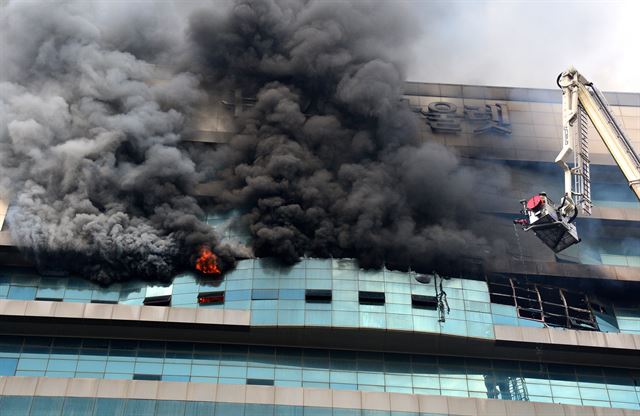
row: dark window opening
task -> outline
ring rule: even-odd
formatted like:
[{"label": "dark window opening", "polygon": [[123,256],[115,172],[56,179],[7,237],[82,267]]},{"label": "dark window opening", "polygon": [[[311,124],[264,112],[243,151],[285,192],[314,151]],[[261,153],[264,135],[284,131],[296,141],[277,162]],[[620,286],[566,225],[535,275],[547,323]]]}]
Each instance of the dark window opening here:
[{"label": "dark window opening", "polygon": [[305,292],[305,301],[309,303],[331,303],[332,299],[332,294],[331,290],[327,290],[307,289]]},{"label": "dark window opening", "polygon": [[162,295],[164,296],[160,296],[148,297],[144,299],[143,304],[149,306],[170,306],[171,304],[171,295]]},{"label": "dark window opening", "polygon": [[45,301],[58,302],[62,302],[63,300],[63,298],[45,297],[36,297],[35,300],[38,301]]},{"label": "dark window opening", "polygon": [[438,302],[436,296],[417,295],[413,294],[412,297],[412,307],[422,309],[437,310],[438,306]]},{"label": "dark window opening", "polygon": [[273,386],[274,384],[274,380],[270,379],[261,379],[249,378],[245,381],[247,385],[256,385],[269,386]]},{"label": "dark window opening", "polygon": [[203,292],[199,293],[197,299],[199,304],[223,304],[225,299],[225,291],[215,291],[213,292]]},{"label": "dark window opening", "polygon": [[153,374],[134,374],[133,376],[133,380],[161,380],[161,375]]},{"label": "dark window opening", "polygon": [[491,302],[516,307],[518,317],[541,322],[548,326],[569,328],[585,330],[599,330],[592,307],[586,294],[577,292],[571,292],[561,288],[549,286],[544,286],[527,282],[519,282],[515,279],[498,277],[488,281]]},{"label": "dark window opening", "polygon": [[278,290],[274,289],[254,289],[252,290],[251,299],[254,300],[277,300],[278,298]]},{"label": "dark window opening", "polygon": [[101,304],[117,304],[118,302],[119,301],[111,300],[104,300],[94,299],[93,301],[92,299],[90,303]]},{"label": "dark window opening", "polygon": [[359,303],[365,305],[385,305],[385,293],[383,292],[359,291]]},{"label": "dark window opening", "polygon": [[498,278],[489,282],[488,283],[490,294],[490,299],[492,303],[502,304],[504,305],[515,306],[514,294],[514,290],[510,279]]}]

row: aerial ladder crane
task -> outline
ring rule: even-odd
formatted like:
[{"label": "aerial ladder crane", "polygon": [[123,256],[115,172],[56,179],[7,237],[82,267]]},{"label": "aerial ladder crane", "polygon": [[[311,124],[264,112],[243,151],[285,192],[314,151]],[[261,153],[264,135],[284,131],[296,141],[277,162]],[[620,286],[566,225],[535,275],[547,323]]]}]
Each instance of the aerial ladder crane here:
[{"label": "aerial ladder crane", "polygon": [[574,68],[570,68],[558,76],[557,83],[562,90],[562,134],[563,146],[555,161],[564,170],[564,194],[556,205],[545,193],[541,193],[521,202],[524,217],[513,221],[523,226],[524,231],[530,230],[555,252],[559,252],[581,241],[574,222],[579,212],[589,216],[592,208],[588,132],[588,119],[592,122],[613,158],[627,180],[630,187],[640,201],[640,158],[631,145],[624,131],[613,115],[602,93],[590,82]]}]

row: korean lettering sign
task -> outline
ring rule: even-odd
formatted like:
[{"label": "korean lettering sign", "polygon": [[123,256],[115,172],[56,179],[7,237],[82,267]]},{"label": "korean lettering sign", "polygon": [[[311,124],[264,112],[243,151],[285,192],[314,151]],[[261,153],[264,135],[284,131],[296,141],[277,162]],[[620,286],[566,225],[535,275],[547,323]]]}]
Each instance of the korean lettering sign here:
[{"label": "korean lettering sign", "polygon": [[445,133],[454,134],[462,131],[462,123],[467,122],[471,124],[474,134],[495,133],[507,135],[511,134],[511,124],[507,105],[498,103],[492,104],[486,104],[482,106],[468,105],[464,105],[464,110],[462,115],[457,114],[457,105],[447,102],[433,102],[428,105],[428,112],[421,109],[419,111],[424,117],[434,133]]}]

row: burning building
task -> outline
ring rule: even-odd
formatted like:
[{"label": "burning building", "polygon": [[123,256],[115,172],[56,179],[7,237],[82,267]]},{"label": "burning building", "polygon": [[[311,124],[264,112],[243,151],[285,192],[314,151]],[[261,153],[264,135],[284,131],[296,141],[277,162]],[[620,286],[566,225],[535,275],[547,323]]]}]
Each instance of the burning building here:
[{"label": "burning building", "polygon": [[[382,36],[404,19],[380,5],[364,12],[357,6],[259,2],[238,2],[229,15],[206,9],[189,20],[189,48],[159,34],[149,22],[137,22],[139,40],[113,22],[99,34],[73,14],[46,17],[31,9],[12,15],[15,21],[43,18],[46,23],[35,48],[8,54],[13,65],[2,85],[1,167],[6,168],[0,211],[0,413],[14,415],[403,415],[639,414],[640,406],[640,206],[596,137],[591,142],[593,216],[578,219],[583,243],[556,254],[511,224],[521,199],[545,189],[550,195],[561,193],[563,176],[552,162],[560,146],[560,91],[533,89],[404,82],[397,49],[407,36]],[[608,93],[613,110],[640,148],[640,94]],[[173,60],[188,59],[192,73],[178,63],[168,74],[157,74]]]}]

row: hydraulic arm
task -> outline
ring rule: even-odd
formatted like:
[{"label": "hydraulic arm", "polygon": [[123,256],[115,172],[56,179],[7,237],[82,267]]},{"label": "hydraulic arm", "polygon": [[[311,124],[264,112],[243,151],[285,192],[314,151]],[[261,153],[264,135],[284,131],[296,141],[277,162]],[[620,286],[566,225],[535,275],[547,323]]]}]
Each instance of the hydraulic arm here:
[{"label": "hydraulic arm", "polygon": [[592,207],[588,131],[588,119],[594,125],[610,153],[626,178],[631,189],[640,201],[640,158],[631,145],[622,128],[613,115],[602,93],[573,67],[558,76],[557,83],[563,92],[562,100],[563,146],[555,160],[564,170],[564,183],[565,193],[557,206],[544,194],[537,195],[528,200],[521,201],[525,218],[514,221],[524,226],[525,231],[531,230],[556,253],[580,241],[573,223],[579,211],[590,216]]}]

